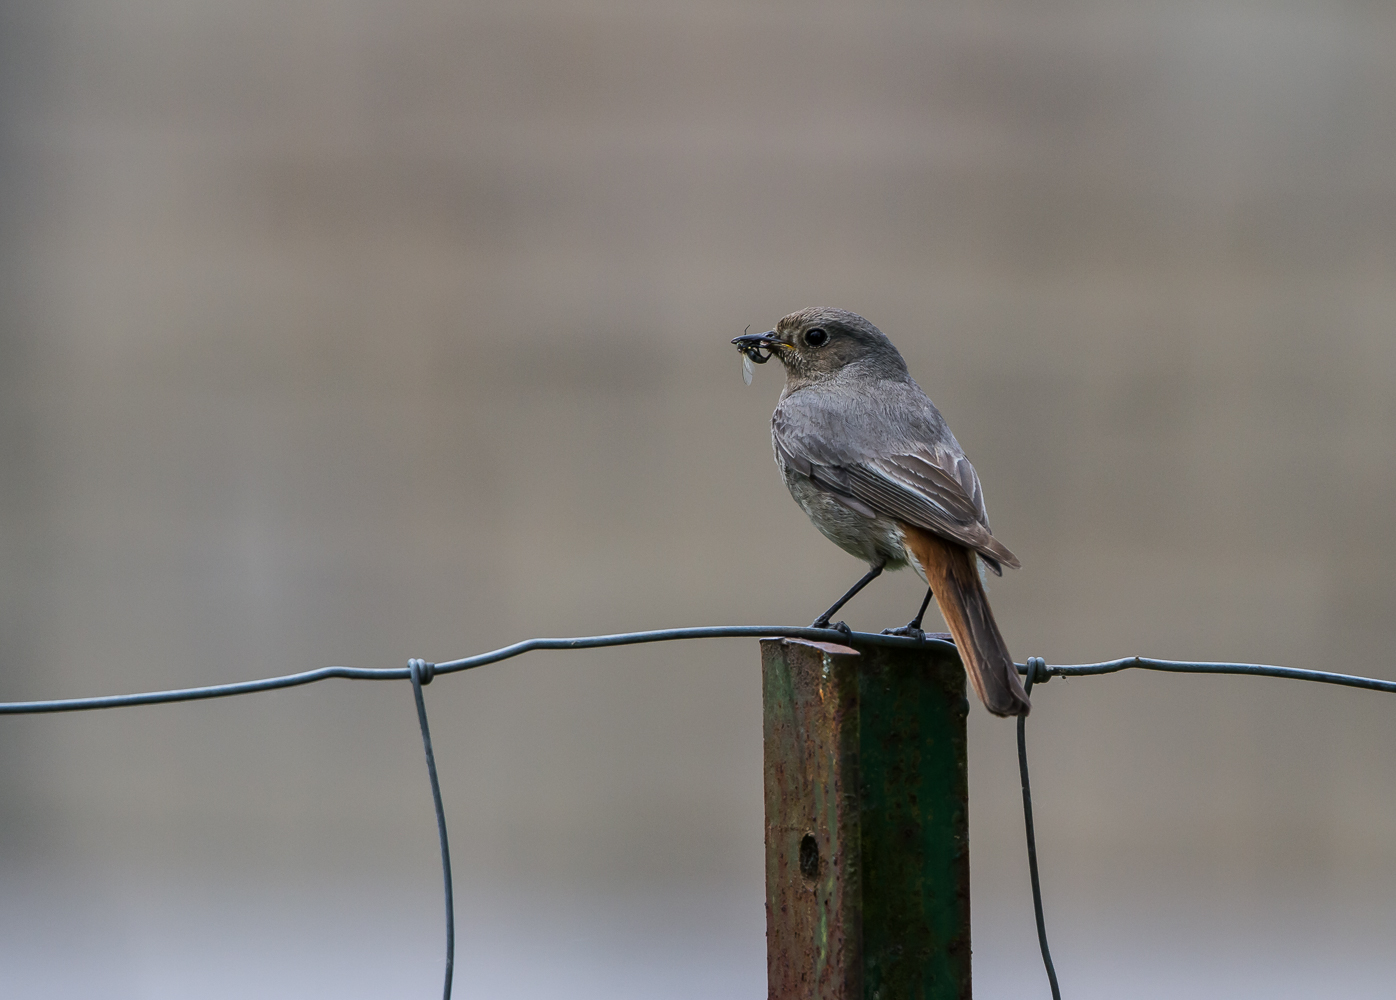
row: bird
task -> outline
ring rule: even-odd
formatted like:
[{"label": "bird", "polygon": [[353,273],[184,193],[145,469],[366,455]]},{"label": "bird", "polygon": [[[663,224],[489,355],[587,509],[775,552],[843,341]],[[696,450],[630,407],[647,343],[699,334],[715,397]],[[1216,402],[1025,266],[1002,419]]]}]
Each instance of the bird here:
[{"label": "bird", "polygon": [[922,638],[921,622],[933,596],[942,612],[976,694],[991,713],[1004,717],[1026,715],[1031,706],[986,598],[980,566],[1000,576],[1003,567],[1020,568],[1020,560],[992,534],[978,476],[935,405],[912,378],[903,357],[886,335],[861,315],[841,309],[814,306],[785,315],[771,331],[732,339],[748,360],[764,363],[773,356],[784,366],[786,381],[771,421],[774,457],[792,497],[826,538],[869,565],[869,571],[811,626],[850,631],[844,622],[829,623],[835,612],[885,570],[912,567],[929,587],[916,616],[905,626],[884,633]]}]

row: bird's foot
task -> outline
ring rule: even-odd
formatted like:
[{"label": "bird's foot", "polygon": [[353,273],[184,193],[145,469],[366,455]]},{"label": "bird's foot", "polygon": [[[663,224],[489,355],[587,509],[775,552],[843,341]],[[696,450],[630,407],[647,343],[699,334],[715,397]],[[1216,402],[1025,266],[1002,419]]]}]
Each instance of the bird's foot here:
[{"label": "bird's foot", "polygon": [[898,628],[890,629],[884,629],[881,634],[892,636],[898,636],[909,637],[923,642],[927,635],[919,626],[913,623]]},{"label": "bird's foot", "polygon": [[852,629],[843,621],[831,623],[825,618],[821,618],[812,623],[811,628],[826,629],[831,629],[839,632],[843,634],[846,639],[852,637]]}]

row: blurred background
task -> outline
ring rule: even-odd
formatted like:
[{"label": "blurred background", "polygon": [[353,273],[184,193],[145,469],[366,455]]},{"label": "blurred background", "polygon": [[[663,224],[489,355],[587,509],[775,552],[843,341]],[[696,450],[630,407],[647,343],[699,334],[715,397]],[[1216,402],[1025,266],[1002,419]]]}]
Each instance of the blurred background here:
[{"label": "blurred background", "polygon": [[[782,379],[772,364],[746,389],[729,338],[812,303],[861,311],[892,337],[980,470],[996,532],[1024,561],[990,590],[1011,650],[1061,663],[1129,655],[1262,661],[1396,678],[1396,15],[1388,4],[1327,2],[822,4],[605,0],[390,4],[59,0],[3,5],[0,64],[0,700],[63,697],[223,682],[338,664],[379,667],[466,655],[523,638],[698,624],[807,623],[863,571],[799,516],[772,465],[767,423]],[[0,726],[0,996],[430,996],[440,987],[441,921],[434,822],[408,685],[334,683],[228,701],[72,716],[7,717]],[[1069,997],[1388,997],[1396,970],[1396,734],[1389,697],[1271,680],[1118,675],[1043,687],[1029,728],[1049,929]],[[760,696],[756,643],[727,640],[530,657],[437,682],[428,691],[457,872],[461,997],[764,997]],[[976,995],[1046,996],[1032,924],[1011,725],[975,709],[970,720]],[[861,630],[904,624],[923,591],[906,572],[879,580],[845,615]]]}]

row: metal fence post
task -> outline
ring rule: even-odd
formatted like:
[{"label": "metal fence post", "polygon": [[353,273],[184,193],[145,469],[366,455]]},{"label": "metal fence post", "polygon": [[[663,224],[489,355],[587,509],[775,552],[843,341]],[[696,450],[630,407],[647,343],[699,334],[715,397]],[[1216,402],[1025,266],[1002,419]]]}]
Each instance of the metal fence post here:
[{"label": "metal fence post", "polygon": [[764,712],[768,985],[770,1000],[967,1000],[971,995],[965,676],[957,654],[939,644],[923,649],[865,645],[858,648],[792,639],[761,640]]}]

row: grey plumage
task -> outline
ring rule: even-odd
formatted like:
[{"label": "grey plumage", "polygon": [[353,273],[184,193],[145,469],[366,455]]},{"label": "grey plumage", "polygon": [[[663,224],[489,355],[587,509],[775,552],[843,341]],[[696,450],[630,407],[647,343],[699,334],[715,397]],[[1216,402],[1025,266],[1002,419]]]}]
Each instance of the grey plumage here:
[{"label": "grey plumage", "polygon": [[807,478],[864,517],[888,516],[950,538],[978,552],[997,573],[1001,562],[1015,568],[1021,565],[1014,555],[992,536],[978,476],[934,405],[906,371],[879,374],[847,367],[825,379],[785,388],[772,420],[773,443],[779,465]]}]

